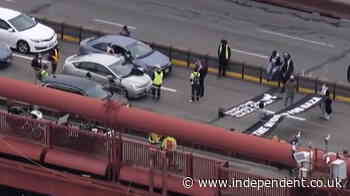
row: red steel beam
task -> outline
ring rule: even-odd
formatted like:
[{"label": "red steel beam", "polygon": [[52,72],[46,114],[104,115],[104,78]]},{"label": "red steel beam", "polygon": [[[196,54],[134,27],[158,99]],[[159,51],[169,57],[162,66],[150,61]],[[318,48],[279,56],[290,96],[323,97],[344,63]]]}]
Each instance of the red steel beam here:
[{"label": "red steel beam", "polygon": [[[291,155],[292,148],[290,144],[276,142],[268,139],[235,132],[231,132],[225,129],[205,124],[198,123],[158,114],[135,108],[128,108],[116,102],[109,102],[90,98],[72,94],[8,78],[0,78],[0,96],[37,105],[39,105],[65,112],[74,113],[109,124],[116,127],[126,127],[135,129],[146,132],[156,132],[163,135],[170,135],[182,140],[198,143],[218,149],[226,151],[239,153],[247,157],[274,162],[293,167],[297,166]],[[318,158],[319,165],[324,166],[324,161]],[[350,176],[350,170],[348,172]]]}]

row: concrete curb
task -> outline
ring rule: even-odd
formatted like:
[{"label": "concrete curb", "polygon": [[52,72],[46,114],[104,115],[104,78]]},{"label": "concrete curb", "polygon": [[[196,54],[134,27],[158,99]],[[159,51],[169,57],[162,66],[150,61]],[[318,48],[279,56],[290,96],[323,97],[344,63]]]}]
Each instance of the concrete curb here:
[{"label": "concrete curb", "polygon": [[[260,78],[254,76],[248,75],[245,74],[243,80],[256,83],[260,83]],[[75,42],[77,43],[79,42],[79,38],[68,35],[63,35],[63,41]],[[173,59],[172,62],[174,65],[182,67],[187,67],[187,62],[181,60],[175,59]],[[227,76],[231,78],[240,79],[242,79],[242,75],[239,73],[231,72],[227,72]],[[350,103],[350,97],[340,96],[336,96],[334,100]],[[262,84],[275,87],[279,86],[277,82],[271,82],[264,79],[262,79]],[[310,94],[314,93],[314,89],[303,88],[299,88],[299,92],[302,93],[306,94]],[[215,74],[219,73],[218,72],[218,69],[209,67],[211,68],[208,68],[208,72]],[[189,68],[194,68],[194,64],[190,64]],[[57,36],[61,39],[60,35]]]}]

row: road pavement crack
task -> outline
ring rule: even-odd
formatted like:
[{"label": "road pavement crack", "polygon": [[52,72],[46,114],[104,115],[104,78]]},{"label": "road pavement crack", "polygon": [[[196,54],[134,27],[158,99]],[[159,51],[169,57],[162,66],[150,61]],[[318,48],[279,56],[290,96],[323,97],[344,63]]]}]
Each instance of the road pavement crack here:
[{"label": "road pavement crack", "polygon": [[312,72],[322,68],[328,65],[328,64],[336,62],[342,59],[347,56],[348,53],[350,53],[350,48],[345,50],[342,53],[336,56],[331,57],[324,62],[320,64],[313,66],[310,68],[304,71],[306,72],[303,73],[308,74]]}]

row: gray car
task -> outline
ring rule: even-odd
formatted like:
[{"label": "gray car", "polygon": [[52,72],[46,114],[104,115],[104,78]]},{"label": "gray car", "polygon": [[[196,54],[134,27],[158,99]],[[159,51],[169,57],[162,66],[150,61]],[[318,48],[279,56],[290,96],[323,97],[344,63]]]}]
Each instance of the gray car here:
[{"label": "gray car", "polygon": [[10,65],[12,61],[12,52],[11,50],[7,45],[0,43],[0,68],[4,68]]},{"label": "gray car", "polygon": [[113,86],[122,91],[127,98],[137,98],[146,95],[152,86],[152,82],[150,77],[142,71],[136,68],[131,64],[126,64],[123,57],[118,57],[106,54],[91,53],[86,55],[74,55],[67,58],[64,64],[63,69],[63,73],[66,74],[73,75],[81,77],[90,77],[97,82],[104,84],[111,84],[111,80],[113,80]]},{"label": "gray car", "polygon": [[159,68],[165,72],[165,74],[172,72],[172,65],[169,58],[165,55],[153,49],[148,45],[142,42],[132,38],[118,35],[107,35],[102,37],[94,38],[89,38],[82,41],[80,45],[79,54],[96,53],[106,53],[107,48],[108,44],[112,44],[113,48],[115,52],[124,56],[132,61],[132,63],[143,68],[144,71],[149,74],[153,72],[155,68]]}]

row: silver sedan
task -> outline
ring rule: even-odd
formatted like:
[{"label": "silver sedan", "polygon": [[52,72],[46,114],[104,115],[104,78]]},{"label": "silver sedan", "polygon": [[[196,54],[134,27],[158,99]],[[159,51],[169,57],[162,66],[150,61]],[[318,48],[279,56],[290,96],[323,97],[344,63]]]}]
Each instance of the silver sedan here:
[{"label": "silver sedan", "polygon": [[114,86],[125,94],[127,98],[137,98],[146,95],[152,86],[152,81],[150,77],[142,71],[136,68],[131,64],[126,64],[124,58],[110,55],[104,54],[91,53],[86,55],[74,55],[67,58],[64,64],[63,69],[63,74],[73,75],[83,77],[90,77],[94,80],[100,83],[105,84],[110,83],[111,78]]}]

